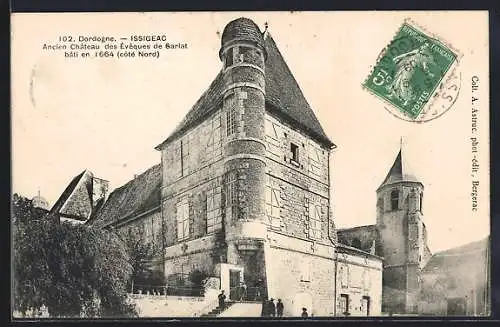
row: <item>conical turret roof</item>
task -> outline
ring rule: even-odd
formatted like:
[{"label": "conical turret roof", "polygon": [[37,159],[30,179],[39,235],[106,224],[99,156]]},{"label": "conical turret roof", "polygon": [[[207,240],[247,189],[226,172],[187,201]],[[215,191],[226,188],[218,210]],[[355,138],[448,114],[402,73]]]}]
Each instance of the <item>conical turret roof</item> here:
[{"label": "conical turret roof", "polygon": [[421,183],[419,179],[412,173],[409,167],[407,162],[404,157],[401,148],[393,164],[384,180],[378,189],[382,188],[383,186],[395,183],[402,182],[412,182]]}]

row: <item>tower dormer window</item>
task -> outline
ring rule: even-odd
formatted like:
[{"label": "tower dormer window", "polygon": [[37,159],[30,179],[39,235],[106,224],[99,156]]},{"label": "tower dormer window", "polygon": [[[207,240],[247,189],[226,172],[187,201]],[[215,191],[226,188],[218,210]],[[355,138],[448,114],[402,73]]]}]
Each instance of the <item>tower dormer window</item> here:
[{"label": "tower dormer window", "polygon": [[229,67],[233,65],[233,48],[229,48],[227,51],[226,56],[226,67]]},{"label": "tower dormer window", "polygon": [[399,206],[399,191],[397,190],[392,190],[390,195],[391,205],[391,210],[398,210]]},{"label": "tower dormer window", "polygon": [[290,147],[291,155],[291,161],[298,164],[299,162],[299,148],[297,144],[291,143]]}]

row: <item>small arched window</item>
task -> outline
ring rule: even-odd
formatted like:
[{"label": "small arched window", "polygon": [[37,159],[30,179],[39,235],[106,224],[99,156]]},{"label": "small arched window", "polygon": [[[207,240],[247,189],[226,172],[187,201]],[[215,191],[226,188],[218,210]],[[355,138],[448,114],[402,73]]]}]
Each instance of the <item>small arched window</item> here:
[{"label": "small arched window", "polygon": [[420,196],[419,203],[419,211],[422,212],[423,204],[423,194],[422,192],[418,195]]},{"label": "small arched window", "polygon": [[391,210],[398,210],[399,206],[399,191],[397,190],[393,190],[392,189],[390,198],[391,200]]}]

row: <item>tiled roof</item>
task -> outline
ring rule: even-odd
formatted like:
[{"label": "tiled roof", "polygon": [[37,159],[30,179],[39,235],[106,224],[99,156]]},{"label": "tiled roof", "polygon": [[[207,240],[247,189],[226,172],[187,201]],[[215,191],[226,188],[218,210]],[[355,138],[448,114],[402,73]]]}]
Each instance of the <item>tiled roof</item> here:
[{"label": "tiled roof", "polygon": [[[265,33],[264,44],[267,54],[267,58],[265,66],[266,76],[266,109],[286,119],[315,139],[328,147],[334,146],[333,142],[327,137],[322,127],[304,96],[298,84],[278,49],[275,42],[269,33]],[[221,71],[216,77],[209,87],[195,104],[170,136],[161,144],[155,148],[159,149],[165,144],[181,135],[201,122],[205,116],[206,117],[216,110],[220,108],[222,104],[222,92],[223,84]]]},{"label": "tiled roof", "polygon": [[257,43],[262,45],[263,38],[258,26],[252,20],[247,18],[242,17],[229,22],[226,26],[223,32],[222,37],[221,43],[225,44],[232,40],[243,39],[253,41]]},{"label": "tiled roof", "polygon": [[160,205],[161,173],[161,164],[157,164],[124,185],[114,190],[100,210],[97,212],[89,223],[90,224],[97,227],[102,227],[110,223],[116,222],[121,219],[142,213],[152,209]]},{"label": "tiled roof", "polygon": [[79,220],[86,220],[92,212],[92,173],[86,170],[81,173],[72,179],[59,198],[55,203],[49,212],[48,216],[62,216]]},{"label": "tiled roof", "polygon": [[379,189],[386,185],[398,182],[416,182],[420,183],[420,181],[414,176],[409,167],[407,162],[404,157],[401,150],[400,150],[395,160],[386,177],[379,187]]}]

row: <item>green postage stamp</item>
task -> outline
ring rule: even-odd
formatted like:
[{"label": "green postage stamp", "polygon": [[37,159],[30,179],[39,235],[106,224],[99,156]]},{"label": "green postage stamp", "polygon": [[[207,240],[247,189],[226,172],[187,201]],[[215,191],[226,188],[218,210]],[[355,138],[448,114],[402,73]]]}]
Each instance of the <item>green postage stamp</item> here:
[{"label": "green postage stamp", "polygon": [[371,93],[380,98],[403,114],[404,119],[414,121],[423,121],[423,115],[427,114],[426,110],[431,104],[436,92],[443,88],[442,83],[451,77],[456,78],[451,68],[458,62],[458,53],[449,46],[424,32],[409,21],[405,21],[391,42],[381,53],[375,67],[362,85]]}]

